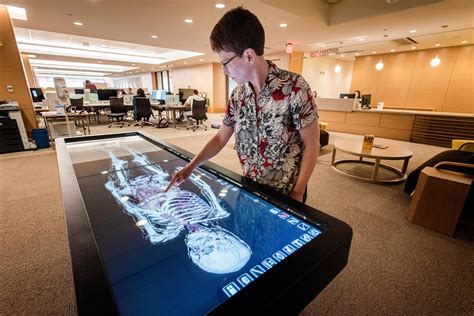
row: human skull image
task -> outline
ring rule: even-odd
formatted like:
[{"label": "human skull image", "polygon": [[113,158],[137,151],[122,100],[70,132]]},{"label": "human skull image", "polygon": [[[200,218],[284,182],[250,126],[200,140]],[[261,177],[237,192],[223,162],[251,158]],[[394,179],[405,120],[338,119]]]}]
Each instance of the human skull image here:
[{"label": "human skull image", "polygon": [[186,244],[188,248],[188,254],[192,261],[203,270],[211,273],[222,274],[230,273],[238,271],[243,268],[250,258],[252,252],[248,245],[242,240],[230,232],[218,226],[211,228],[199,228],[189,233],[186,237]]}]

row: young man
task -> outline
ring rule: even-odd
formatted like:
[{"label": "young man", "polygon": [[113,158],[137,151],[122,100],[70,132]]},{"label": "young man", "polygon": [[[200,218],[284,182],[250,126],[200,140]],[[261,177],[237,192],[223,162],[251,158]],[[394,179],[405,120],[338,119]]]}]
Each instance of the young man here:
[{"label": "young man", "polygon": [[188,97],[184,104],[186,106],[187,106],[191,107],[190,111],[185,111],[183,114],[186,119],[188,123],[188,126],[192,126],[193,124],[192,119],[191,121],[192,111],[193,101],[196,100],[201,101],[205,99],[201,97],[200,98],[198,90],[194,89],[193,91],[193,95]]},{"label": "young man", "polygon": [[210,36],[211,46],[218,56],[224,68],[224,73],[235,80],[239,84],[232,92],[222,126],[216,134],[186,167],[175,173],[167,189],[174,185],[179,185],[188,178],[194,169],[220,152],[233,134],[235,135],[235,147],[245,176],[255,181],[301,202],[305,201],[307,184],[316,162],[319,152],[319,136],[318,117],[310,87],[301,76],[278,68],[263,57],[265,37],[263,27],[256,16],[249,11],[239,7],[227,12],[215,26]]}]

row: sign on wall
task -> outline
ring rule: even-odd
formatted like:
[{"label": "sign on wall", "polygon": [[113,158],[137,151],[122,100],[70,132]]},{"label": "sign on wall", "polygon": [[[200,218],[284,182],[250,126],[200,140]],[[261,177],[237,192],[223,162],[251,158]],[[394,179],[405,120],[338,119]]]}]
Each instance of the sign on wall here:
[{"label": "sign on wall", "polygon": [[319,57],[324,56],[338,54],[339,50],[339,48],[329,48],[327,49],[322,49],[310,52],[310,56],[311,58],[315,57]]}]

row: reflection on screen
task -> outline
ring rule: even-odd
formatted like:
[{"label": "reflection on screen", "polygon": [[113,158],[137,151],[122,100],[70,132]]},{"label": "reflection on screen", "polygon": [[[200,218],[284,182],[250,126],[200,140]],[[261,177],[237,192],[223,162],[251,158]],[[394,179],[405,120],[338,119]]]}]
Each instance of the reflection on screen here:
[{"label": "reflection on screen", "polygon": [[117,139],[68,144],[68,148],[91,224],[120,314],[124,315],[147,314],[204,314],[239,292],[256,279],[320,234],[321,230],[289,212],[280,209],[234,184],[200,168],[195,170],[188,181],[163,193],[173,173],[183,167],[188,162],[136,135]]}]

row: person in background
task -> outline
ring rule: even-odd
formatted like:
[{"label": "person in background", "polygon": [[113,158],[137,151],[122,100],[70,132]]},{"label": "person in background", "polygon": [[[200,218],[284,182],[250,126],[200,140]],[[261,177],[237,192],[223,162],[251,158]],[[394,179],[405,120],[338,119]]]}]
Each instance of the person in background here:
[{"label": "person in background", "polygon": [[91,81],[90,80],[86,80],[85,83],[85,88],[90,90],[91,93],[97,93],[97,88],[95,84],[91,83]]},{"label": "person in background", "polygon": [[220,152],[232,136],[235,135],[235,147],[245,177],[300,202],[306,201],[307,184],[315,166],[319,151],[319,135],[318,116],[311,89],[307,82],[299,75],[279,68],[274,64],[264,58],[265,34],[262,24],[253,13],[239,6],[227,12],[214,27],[210,36],[211,48],[217,55],[223,67],[224,73],[238,83],[228,101],[226,113],[222,125],[218,131],[197,155],[182,169],[174,173],[166,191],[175,185],[180,185],[190,176],[194,169]]},{"label": "person in background", "polygon": [[[132,88],[129,87],[128,90],[128,94],[133,94]],[[137,90],[137,92],[138,92],[138,91]]]},{"label": "person in background", "polygon": [[192,115],[192,110],[193,102],[194,100],[201,101],[205,99],[198,95],[200,94],[199,93],[198,90],[194,89],[193,91],[193,95],[188,97],[184,104],[185,106],[189,106],[191,108],[189,111],[185,111],[183,114],[187,121],[188,125],[188,126],[192,126],[193,124],[191,117]]},{"label": "person in background", "polygon": [[361,92],[358,90],[356,90],[353,92],[355,96],[354,99],[354,103],[353,107],[354,109],[358,109],[361,108]]}]

